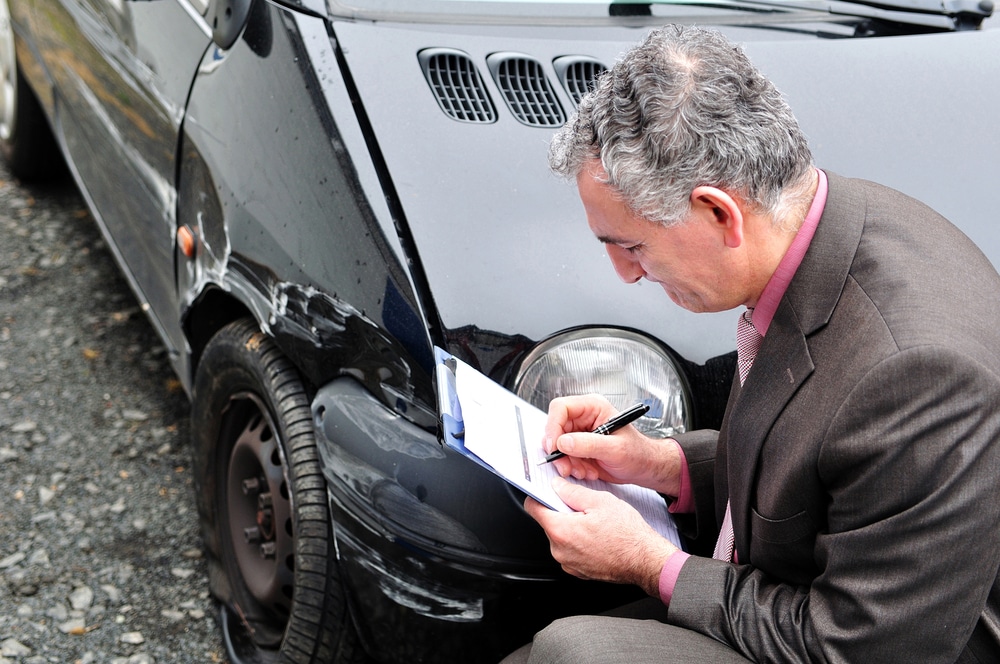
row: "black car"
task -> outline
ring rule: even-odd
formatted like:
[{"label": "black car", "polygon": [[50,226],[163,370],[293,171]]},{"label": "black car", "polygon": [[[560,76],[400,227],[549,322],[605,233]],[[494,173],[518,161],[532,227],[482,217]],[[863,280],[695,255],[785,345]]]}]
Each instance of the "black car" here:
[{"label": "black car", "polygon": [[543,532],[522,512],[522,495],[441,444],[431,349],[437,345],[543,408],[556,395],[600,391],[622,408],[640,400],[652,407],[640,427],[657,435],[719,424],[733,374],[735,314],[693,315],[675,306],[653,286],[619,284],[600,244],[589,234],[575,189],[547,172],[546,143],[598,75],[651,27],[675,21],[715,26],[740,43],[789,98],[823,168],[888,184],[920,198],[954,220],[995,260],[1000,259],[1000,226],[990,195],[1000,183],[996,114],[1000,104],[1000,31],[989,29],[992,2],[967,0],[740,2],[473,2],[455,0],[0,0],[0,147],[17,176],[42,178],[67,164],[190,396],[200,516],[227,647],[233,662],[496,661],[557,615],[606,609],[633,596],[634,591],[571,579],[552,561]]}]

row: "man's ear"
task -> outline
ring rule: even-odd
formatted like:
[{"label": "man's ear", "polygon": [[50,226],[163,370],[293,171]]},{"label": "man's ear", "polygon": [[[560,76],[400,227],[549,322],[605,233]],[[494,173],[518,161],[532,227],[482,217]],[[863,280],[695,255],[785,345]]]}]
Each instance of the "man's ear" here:
[{"label": "man's ear", "polygon": [[695,214],[713,221],[722,234],[726,246],[730,248],[737,248],[742,245],[744,238],[744,222],[742,210],[734,197],[719,188],[704,185],[696,187],[692,192],[691,197],[692,210]]}]

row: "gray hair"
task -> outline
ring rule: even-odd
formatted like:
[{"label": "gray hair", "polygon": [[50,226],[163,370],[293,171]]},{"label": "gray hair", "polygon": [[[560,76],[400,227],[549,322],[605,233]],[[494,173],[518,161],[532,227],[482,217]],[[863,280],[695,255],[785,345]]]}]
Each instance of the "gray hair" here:
[{"label": "gray hair", "polygon": [[582,99],[576,113],[550,142],[549,165],[555,173],[574,180],[589,161],[599,158],[607,175],[605,182],[615,188],[638,215],[665,225],[679,224],[689,216],[691,190],[700,185],[714,186],[741,197],[754,212],[772,215],[780,225],[790,206],[801,206],[803,189],[812,170],[812,156],[794,115],[775,87],[752,64],[743,51],[716,31],[674,25],[653,31],[600,78],[595,89]]}]

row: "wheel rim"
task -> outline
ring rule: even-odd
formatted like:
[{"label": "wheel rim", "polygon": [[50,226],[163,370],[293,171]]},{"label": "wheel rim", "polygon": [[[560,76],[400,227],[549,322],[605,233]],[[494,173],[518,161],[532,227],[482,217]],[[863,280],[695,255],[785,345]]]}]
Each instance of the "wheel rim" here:
[{"label": "wheel rim", "polygon": [[16,55],[14,37],[8,5],[6,0],[0,0],[0,140],[9,140],[13,134],[14,130],[16,103],[17,77]]},{"label": "wheel rim", "polygon": [[231,545],[240,577],[255,607],[243,607],[246,612],[259,615],[261,610],[273,627],[283,630],[291,610],[292,590],[294,586],[294,534],[292,524],[293,509],[284,452],[268,410],[255,395],[243,394],[234,397],[228,410],[230,415],[240,418],[234,424],[240,431],[231,450],[227,479],[226,503]]}]

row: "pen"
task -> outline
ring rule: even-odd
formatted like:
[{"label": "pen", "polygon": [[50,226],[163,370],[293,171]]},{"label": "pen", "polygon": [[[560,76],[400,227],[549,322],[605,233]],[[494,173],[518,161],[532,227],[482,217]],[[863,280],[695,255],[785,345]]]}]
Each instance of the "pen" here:
[{"label": "pen", "polygon": [[[643,403],[639,403],[615,416],[603,424],[594,429],[592,433],[604,435],[608,435],[629,424],[635,421],[644,415],[649,410],[649,406]],[[566,454],[560,451],[556,451],[547,455],[542,462],[537,465],[542,465],[563,457]]]}]

